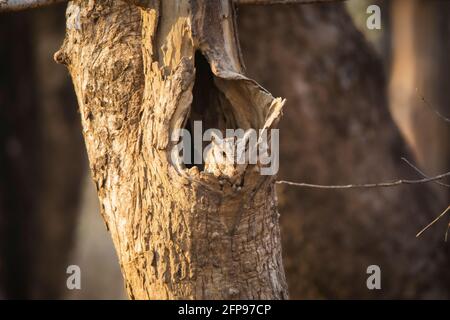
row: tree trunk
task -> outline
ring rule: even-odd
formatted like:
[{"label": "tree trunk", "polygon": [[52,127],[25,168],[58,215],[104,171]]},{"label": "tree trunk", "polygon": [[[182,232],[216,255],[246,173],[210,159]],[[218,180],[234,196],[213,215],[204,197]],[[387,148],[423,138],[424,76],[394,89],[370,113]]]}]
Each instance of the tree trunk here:
[{"label": "tree trunk", "polygon": [[274,98],[255,83],[242,75],[242,65],[234,23],[234,9],[229,0],[179,1],[134,1],[147,4],[140,9],[121,1],[79,1],[70,2],[67,11],[67,34],[63,47],[55,55],[56,60],[67,65],[72,76],[80,108],[84,135],[93,178],[96,184],[102,213],[111,233],[117,251],[129,296],[136,299],[280,299],[288,297],[281,257],[280,234],[273,176],[262,176],[249,164],[243,175],[243,184],[238,188],[195,167],[178,172],[170,160],[170,153],[174,143],[169,139],[176,128],[181,128],[195,112],[210,127],[218,127],[223,118],[230,119],[234,128],[273,128],[279,119],[283,102]]}]

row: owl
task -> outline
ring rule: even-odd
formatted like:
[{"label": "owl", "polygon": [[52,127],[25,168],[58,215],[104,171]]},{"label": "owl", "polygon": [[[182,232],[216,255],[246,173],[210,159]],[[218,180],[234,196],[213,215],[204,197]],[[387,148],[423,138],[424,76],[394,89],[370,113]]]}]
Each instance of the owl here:
[{"label": "owl", "polygon": [[219,179],[225,179],[229,181],[233,184],[240,183],[243,174],[248,165],[246,161],[242,161],[245,156],[246,147],[245,146],[248,140],[247,135],[242,138],[238,138],[235,136],[231,137],[221,138],[216,134],[212,134],[211,144],[206,148],[208,148],[205,152],[205,172],[213,175]]}]

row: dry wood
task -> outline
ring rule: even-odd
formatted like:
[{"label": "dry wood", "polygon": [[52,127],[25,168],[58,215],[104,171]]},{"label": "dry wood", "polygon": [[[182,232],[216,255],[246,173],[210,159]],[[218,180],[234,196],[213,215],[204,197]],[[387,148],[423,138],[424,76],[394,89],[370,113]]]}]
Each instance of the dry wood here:
[{"label": "dry wood", "polygon": [[[134,1],[141,9],[121,1],[103,0],[92,1],[78,0],[69,2],[67,13],[67,34],[63,46],[55,55],[56,61],[67,65],[72,77],[80,108],[84,135],[93,177],[97,188],[103,216],[114,240],[129,296],[136,299],[282,299],[288,297],[281,255],[280,234],[274,184],[275,177],[262,176],[250,167],[246,170],[240,192],[227,183],[194,167],[179,174],[170,161],[170,151],[173,145],[169,138],[175,129],[183,127],[192,109],[201,109],[213,128],[222,117],[233,120],[234,125],[244,129],[276,126],[284,101],[275,99],[255,82],[244,76],[236,33],[232,1],[223,0]],[[209,74],[196,74],[196,56],[205,57]],[[193,95],[195,82],[202,88]],[[200,82],[206,77],[207,83]]]}]

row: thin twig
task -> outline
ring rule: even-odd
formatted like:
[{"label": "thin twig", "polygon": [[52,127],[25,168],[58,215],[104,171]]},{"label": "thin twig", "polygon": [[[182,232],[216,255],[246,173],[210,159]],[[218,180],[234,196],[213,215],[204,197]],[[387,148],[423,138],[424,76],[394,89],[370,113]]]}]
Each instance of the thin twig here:
[{"label": "thin twig", "polygon": [[424,103],[426,106],[432,110],[433,110],[434,113],[443,120],[448,123],[450,123],[450,119],[441,114],[437,109],[430,105],[423,95],[420,93],[418,88],[416,88],[416,92],[419,97]]},{"label": "thin twig", "polygon": [[[56,3],[62,2],[66,2],[69,0],[0,0],[0,12],[15,11],[38,8],[39,7],[50,5]],[[286,4],[305,4],[324,3],[343,2],[347,0],[233,0],[238,5],[263,5]],[[128,1],[136,4],[141,3],[138,1]]]},{"label": "thin twig", "polygon": [[[429,176],[427,175],[417,167],[413,164],[407,159],[404,157],[402,157],[401,160],[405,162],[412,168],[416,171],[424,178],[428,178]],[[445,187],[450,188],[450,185],[445,183],[443,183],[439,181],[435,181],[433,182],[439,185]]]},{"label": "thin twig", "polygon": [[390,182],[375,183],[359,184],[337,185],[325,185],[305,183],[301,183],[282,180],[275,182],[278,184],[285,184],[293,186],[308,188],[323,189],[353,189],[370,188],[393,187],[401,185],[422,184],[436,181],[441,180],[445,178],[450,177],[450,172],[449,172],[432,177],[430,177],[416,180],[402,179]]},{"label": "thin twig", "polygon": [[448,224],[445,236],[445,242],[447,242],[449,230],[450,230],[450,221],[449,224]]},{"label": "thin twig", "polygon": [[[419,232],[416,236],[417,237],[418,237],[429,228],[433,225],[439,220],[449,211],[450,211],[450,206],[448,206],[442,213],[429,224]],[[447,235],[446,233],[445,239],[447,239]],[[448,228],[447,231],[448,233]]]}]

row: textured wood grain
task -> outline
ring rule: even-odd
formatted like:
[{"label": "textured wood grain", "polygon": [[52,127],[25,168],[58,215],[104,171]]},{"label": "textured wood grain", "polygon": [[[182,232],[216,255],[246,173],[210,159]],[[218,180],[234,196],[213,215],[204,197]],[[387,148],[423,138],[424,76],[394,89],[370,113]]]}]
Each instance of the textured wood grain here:
[{"label": "textured wood grain", "polygon": [[[270,126],[276,126],[284,101],[275,99],[255,82],[242,75],[242,64],[234,26],[233,4],[228,0],[188,1],[134,1],[131,5],[124,2],[107,0],[89,1],[70,1],[67,11],[67,35],[63,46],[55,55],[56,61],[66,64],[72,76],[79,103],[84,135],[93,178],[97,188],[103,216],[114,240],[130,299],[280,299],[288,297],[281,257],[280,235],[273,177],[260,175],[249,166],[239,192],[232,185],[194,167],[180,174],[170,162],[170,151],[173,145],[169,138],[173,130],[182,127],[188,118],[192,102],[215,94],[220,99],[206,100],[214,110],[220,110],[235,118],[238,127],[260,129],[269,117],[274,119]],[[196,79],[195,55],[197,51],[207,59],[212,73],[212,83],[195,97],[192,92]],[[215,119],[225,115],[215,111]]]}]

